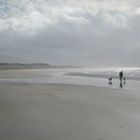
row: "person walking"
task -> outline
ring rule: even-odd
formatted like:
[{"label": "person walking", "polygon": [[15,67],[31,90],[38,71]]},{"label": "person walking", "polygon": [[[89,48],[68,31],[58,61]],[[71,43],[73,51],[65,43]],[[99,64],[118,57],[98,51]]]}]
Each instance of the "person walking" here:
[{"label": "person walking", "polygon": [[119,74],[120,81],[122,81],[123,77],[123,72],[122,70]]},{"label": "person walking", "polygon": [[122,79],[123,81],[123,72],[122,70],[119,74],[120,82],[120,88],[123,88]]}]

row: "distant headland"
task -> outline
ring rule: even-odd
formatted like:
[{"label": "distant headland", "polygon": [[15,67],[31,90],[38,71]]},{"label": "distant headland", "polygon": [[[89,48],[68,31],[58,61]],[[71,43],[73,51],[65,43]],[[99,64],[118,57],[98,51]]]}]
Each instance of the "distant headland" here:
[{"label": "distant headland", "polygon": [[23,69],[42,69],[57,68],[71,68],[75,66],[69,65],[53,65],[46,63],[31,63],[27,64],[21,63],[0,63],[0,70],[8,70]]}]

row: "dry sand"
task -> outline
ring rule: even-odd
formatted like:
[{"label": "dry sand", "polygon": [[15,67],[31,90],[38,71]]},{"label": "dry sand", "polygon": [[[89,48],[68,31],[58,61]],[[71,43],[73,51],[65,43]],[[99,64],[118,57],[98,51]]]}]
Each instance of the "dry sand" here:
[{"label": "dry sand", "polygon": [[140,94],[137,92],[120,89],[116,89],[100,88],[89,86],[63,85],[37,85],[15,84],[1,84],[0,87],[0,140],[140,140]]}]

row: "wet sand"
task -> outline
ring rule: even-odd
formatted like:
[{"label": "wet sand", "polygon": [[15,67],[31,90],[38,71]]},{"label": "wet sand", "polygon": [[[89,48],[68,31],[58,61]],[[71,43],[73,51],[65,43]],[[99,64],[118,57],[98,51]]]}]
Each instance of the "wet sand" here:
[{"label": "wet sand", "polygon": [[57,84],[48,84],[44,85],[34,84],[2,84],[1,82],[0,87],[0,140],[140,140],[140,93],[133,91],[121,89],[117,89],[101,88],[90,86],[85,86]]}]

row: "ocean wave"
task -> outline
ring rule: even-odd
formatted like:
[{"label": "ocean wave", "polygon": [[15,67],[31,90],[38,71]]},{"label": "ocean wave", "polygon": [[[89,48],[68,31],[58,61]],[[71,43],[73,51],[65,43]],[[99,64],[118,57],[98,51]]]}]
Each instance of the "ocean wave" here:
[{"label": "ocean wave", "polygon": [[66,75],[73,76],[80,76],[89,77],[104,78],[109,78],[111,77],[115,79],[119,79],[119,73],[122,69],[123,70],[124,76],[126,79],[131,80],[139,80],[140,82],[140,68],[102,68],[98,69],[82,69],[78,71],[78,70],[74,72],[65,73]]}]

